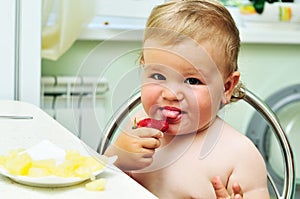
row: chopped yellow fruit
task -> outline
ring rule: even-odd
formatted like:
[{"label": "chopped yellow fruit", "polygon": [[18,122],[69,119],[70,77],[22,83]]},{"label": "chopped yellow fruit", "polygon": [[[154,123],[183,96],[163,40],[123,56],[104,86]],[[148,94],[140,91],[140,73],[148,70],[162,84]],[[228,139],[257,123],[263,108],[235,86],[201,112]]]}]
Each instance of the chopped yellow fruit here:
[{"label": "chopped yellow fruit", "polygon": [[78,151],[72,150],[67,150],[66,153],[65,160],[61,163],[57,165],[56,159],[33,160],[28,153],[24,152],[20,153],[20,150],[12,150],[5,156],[0,156],[0,164],[8,170],[11,174],[18,175],[26,175],[32,177],[42,177],[52,175],[68,178],[68,177],[93,178],[93,172],[99,171],[103,169],[105,165],[105,161],[99,162],[92,157],[85,156],[81,155]]},{"label": "chopped yellow fruit", "polygon": [[31,177],[43,177],[48,176],[52,174],[51,171],[50,173],[48,168],[41,168],[31,167],[28,172],[28,176]]},{"label": "chopped yellow fruit", "polygon": [[94,191],[101,191],[105,189],[106,181],[107,180],[103,178],[99,178],[101,179],[94,180],[90,182],[88,182],[85,186],[87,190]]},{"label": "chopped yellow fruit", "polygon": [[83,166],[79,167],[79,168],[75,170],[75,176],[83,178],[91,178],[93,175],[93,170],[92,172],[91,168]]},{"label": "chopped yellow fruit", "polygon": [[75,161],[71,160],[65,160],[64,162],[57,166],[55,173],[55,175],[62,177],[76,177],[74,171],[76,171],[80,166],[81,165],[80,162]]},{"label": "chopped yellow fruit", "polygon": [[5,166],[8,171],[12,174],[17,175],[27,175],[30,167],[31,167],[32,163],[32,159],[27,153],[23,153],[19,155],[13,155],[11,159],[9,155],[8,158],[6,161]]},{"label": "chopped yellow fruit", "polygon": [[33,160],[32,167],[43,168],[49,168],[50,170],[55,169],[56,165],[56,160],[54,159],[45,159],[41,160]]},{"label": "chopped yellow fruit", "polygon": [[7,160],[7,156],[1,155],[0,158],[0,165],[5,166],[5,164]]}]

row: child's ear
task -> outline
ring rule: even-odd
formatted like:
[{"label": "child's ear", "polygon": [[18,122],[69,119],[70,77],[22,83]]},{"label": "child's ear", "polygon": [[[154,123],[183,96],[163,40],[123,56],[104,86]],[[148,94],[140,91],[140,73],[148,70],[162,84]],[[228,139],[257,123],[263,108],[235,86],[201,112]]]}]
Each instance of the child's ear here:
[{"label": "child's ear", "polygon": [[144,65],[145,61],[144,62],[144,57],[145,56],[141,55],[140,60],[140,64]]},{"label": "child's ear", "polygon": [[236,71],[232,73],[226,80],[224,86],[225,91],[224,92],[224,97],[222,101],[223,104],[228,104],[230,101],[232,95],[234,91],[235,87],[238,83],[240,78],[240,72]]}]

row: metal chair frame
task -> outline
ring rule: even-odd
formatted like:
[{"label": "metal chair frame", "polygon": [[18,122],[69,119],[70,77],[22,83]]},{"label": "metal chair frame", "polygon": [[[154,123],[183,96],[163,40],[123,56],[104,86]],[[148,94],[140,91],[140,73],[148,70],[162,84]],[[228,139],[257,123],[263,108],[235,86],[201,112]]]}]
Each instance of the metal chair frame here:
[{"label": "metal chair frame", "polygon": [[[262,115],[272,129],[281,147],[281,151],[284,159],[284,168],[283,189],[281,195],[279,192],[271,176],[268,172],[268,179],[274,191],[276,198],[281,199],[293,199],[295,191],[295,169],[293,155],[286,133],[284,132],[276,115],[266,103],[249,90],[243,89],[242,99],[246,102]],[[129,112],[139,105],[141,103],[140,92],[137,93],[127,100],[113,116],[109,122],[104,130],[105,134],[98,148],[98,153],[103,154],[106,149],[109,145],[111,140],[123,119],[127,116]]]}]

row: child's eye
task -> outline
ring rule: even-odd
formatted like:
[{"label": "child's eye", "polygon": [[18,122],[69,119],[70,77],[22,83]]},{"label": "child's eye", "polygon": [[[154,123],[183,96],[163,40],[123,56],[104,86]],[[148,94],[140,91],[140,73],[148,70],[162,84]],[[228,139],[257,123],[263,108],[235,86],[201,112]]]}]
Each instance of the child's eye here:
[{"label": "child's eye", "polygon": [[195,78],[188,78],[183,82],[191,85],[198,85],[203,83],[199,80],[200,79]]},{"label": "child's eye", "polygon": [[156,74],[151,75],[151,79],[152,78],[156,80],[165,80],[166,78],[162,75],[158,73],[154,73]]}]

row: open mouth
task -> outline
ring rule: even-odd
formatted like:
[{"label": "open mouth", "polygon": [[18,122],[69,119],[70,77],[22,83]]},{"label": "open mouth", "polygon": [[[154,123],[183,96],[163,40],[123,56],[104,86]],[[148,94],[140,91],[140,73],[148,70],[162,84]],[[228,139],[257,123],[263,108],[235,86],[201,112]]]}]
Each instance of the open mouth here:
[{"label": "open mouth", "polygon": [[164,118],[170,123],[174,123],[178,121],[182,118],[182,114],[183,114],[182,110],[175,107],[166,106],[162,108],[161,107],[161,111],[163,118]]}]

